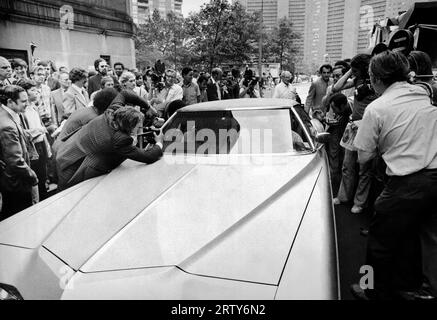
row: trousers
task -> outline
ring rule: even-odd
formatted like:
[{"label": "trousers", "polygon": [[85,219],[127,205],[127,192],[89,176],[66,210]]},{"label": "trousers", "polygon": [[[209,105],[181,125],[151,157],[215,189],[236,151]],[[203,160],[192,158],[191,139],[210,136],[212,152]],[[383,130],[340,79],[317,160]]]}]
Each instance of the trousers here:
[{"label": "trousers", "polygon": [[337,197],[342,202],[348,202],[353,200],[355,206],[366,207],[371,185],[373,173],[372,167],[373,169],[372,160],[364,164],[357,164],[358,154],[356,151],[352,151],[345,149],[344,158],[342,168],[342,177]]},{"label": "trousers", "polygon": [[374,268],[375,285],[370,294],[379,299],[390,299],[396,291],[402,290],[407,291],[415,290],[420,287],[424,276],[427,280],[433,293],[437,296],[437,208],[432,202],[437,198],[437,170],[424,170],[404,177],[390,177],[387,184],[375,203],[375,214],[372,219],[369,229],[366,263]]},{"label": "trousers", "polygon": [[344,148],[340,146],[340,142],[344,132],[346,125],[339,125],[328,128],[328,132],[330,133],[329,140],[327,144],[327,152],[330,168],[331,181],[333,190],[338,190],[341,181],[342,173],[342,165],[344,157]]}]

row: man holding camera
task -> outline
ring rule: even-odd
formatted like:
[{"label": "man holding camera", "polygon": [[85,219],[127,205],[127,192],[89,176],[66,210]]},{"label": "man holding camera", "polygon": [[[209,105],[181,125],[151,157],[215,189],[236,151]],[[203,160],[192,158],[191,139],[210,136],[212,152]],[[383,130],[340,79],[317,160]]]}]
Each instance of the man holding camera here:
[{"label": "man holding camera", "polygon": [[242,81],[240,89],[240,98],[260,98],[259,83],[258,79],[253,75],[253,71],[249,69],[248,68],[245,72],[243,81]]}]

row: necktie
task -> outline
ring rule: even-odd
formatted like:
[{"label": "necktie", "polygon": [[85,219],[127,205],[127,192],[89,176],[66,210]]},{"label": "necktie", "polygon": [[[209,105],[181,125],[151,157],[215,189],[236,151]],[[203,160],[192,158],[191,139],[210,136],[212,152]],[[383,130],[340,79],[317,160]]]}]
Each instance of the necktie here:
[{"label": "necktie", "polygon": [[22,127],[26,130],[30,129],[29,128],[29,125],[27,121],[27,120],[24,115],[20,113],[19,115]]},{"label": "necktie", "polygon": [[216,82],[217,91],[218,95],[218,99],[221,100],[221,92],[219,84]]}]

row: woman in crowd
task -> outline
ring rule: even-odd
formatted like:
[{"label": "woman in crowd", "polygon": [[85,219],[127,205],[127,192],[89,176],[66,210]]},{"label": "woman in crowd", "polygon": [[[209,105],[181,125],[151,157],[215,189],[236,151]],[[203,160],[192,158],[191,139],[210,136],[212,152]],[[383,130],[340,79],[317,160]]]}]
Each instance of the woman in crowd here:
[{"label": "woman in crowd", "polygon": [[198,79],[197,82],[198,85],[201,93],[200,102],[206,102],[208,101],[207,94],[207,90],[208,78],[205,74],[201,74]]},{"label": "woman in crowd", "polygon": [[[331,179],[331,183],[333,190],[338,190],[340,184],[342,172],[341,170],[344,157],[344,148],[340,146],[340,142],[347,124],[352,108],[351,106],[353,102],[354,88],[351,88],[334,93],[332,92],[335,85],[346,73],[351,67],[343,61],[337,61],[332,71],[333,84],[327,88],[326,96],[322,100],[322,108],[326,113],[325,115],[326,131],[330,133],[329,140],[326,146],[328,158],[330,166]],[[343,95],[347,97],[347,109],[343,110],[342,114],[336,114],[330,104],[338,105],[338,103],[342,99],[340,95]],[[332,100],[333,96],[336,96],[335,101]]]},{"label": "woman in crowd", "polygon": [[147,92],[150,92],[152,87],[152,77],[153,71],[152,69],[148,69],[143,77],[143,80],[145,88]]},{"label": "woman in crowd", "polygon": [[82,108],[86,108],[89,102],[89,98],[88,93],[85,86],[88,81],[88,73],[84,69],[80,68],[74,68],[70,71],[69,76],[71,81],[71,85],[64,94],[63,98],[64,110],[64,115],[67,119],[73,112]]},{"label": "woman in crowd", "polygon": [[[363,116],[367,105],[378,97],[370,84],[370,77],[368,72],[371,56],[367,54],[357,54],[351,61],[351,69],[342,77],[337,82],[331,91],[334,93],[351,88],[355,88],[352,110],[351,121],[346,129],[345,134],[350,134],[356,131]],[[345,150],[342,171],[342,177],[339,190],[337,196],[334,200],[334,204],[339,204],[342,202],[348,202],[353,200],[354,204],[351,210],[352,213],[361,213],[366,208],[371,185],[372,163],[363,164],[359,165],[358,176],[357,173],[357,151],[352,148]],[[348,142],[353,146],[353,141]],[[347,137],[343,136],[343,141]]]},{"label": "woman in crowd", "polygon": [[114,81],[112,77],[110,76],[103,76],[101,80],[101,89],[96,91],[91,94],[90,100],[90,104],[91,106],[97,93],[106,88],[113,88],[114,86]]},{"label": "woman in crowd", "polygon": [[149,94],[145,87],[142,74],[138,72],[136,72],[135,75],[136,81],[136,85],[134,89],[134,92],[140,97],[144,99],[147,99]]},{"label": "woman in crowd", "polygon": [[15,84],[21,79],[26,79],[28,78],[27,73],[28,67],[27,63],[23,60],[19,58],[16,58],[11,60],[11,65],[13,72],[14,84]]}]

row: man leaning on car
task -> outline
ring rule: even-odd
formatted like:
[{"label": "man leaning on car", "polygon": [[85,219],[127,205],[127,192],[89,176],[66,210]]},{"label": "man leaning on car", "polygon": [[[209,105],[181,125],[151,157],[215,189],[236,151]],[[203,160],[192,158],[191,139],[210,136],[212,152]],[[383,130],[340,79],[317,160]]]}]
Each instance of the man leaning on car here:
[{"label": "man leaning on car", "polygon": [[437,211],[433,200],[437,198],[437,107],[432,105],[430,98],[423,88],[408,83],[409,63],[403,53],[387,51],[373,57],[370,63],[369,71],[373,88],[381,96],[370,104],[366,110],[354,143],[358,151],[359,163],[365,163],[380,153],[387,166],[388,182],[375,203],[375,214],[372,219],[369,230],[366,264],[372,267],[374,272],[374,289],[364,291],[357,285],[352,285],[352,293],[359,299],[392,299],[412,297],[416,299],[424,298],[424,288],[430,291],[429,297],[437,297]]}]

